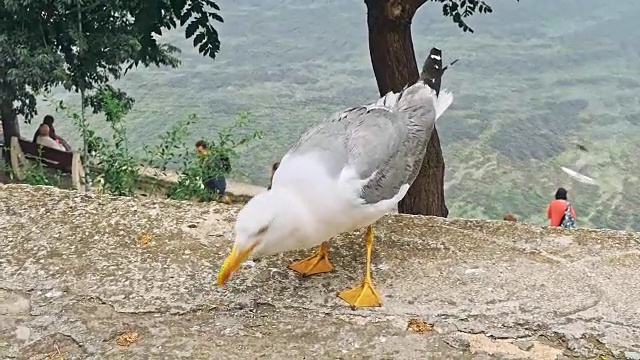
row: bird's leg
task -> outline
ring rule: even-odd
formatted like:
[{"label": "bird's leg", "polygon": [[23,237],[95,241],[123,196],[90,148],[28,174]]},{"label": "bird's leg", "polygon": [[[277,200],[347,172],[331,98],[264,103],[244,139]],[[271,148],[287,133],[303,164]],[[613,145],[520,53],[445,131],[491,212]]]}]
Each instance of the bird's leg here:
[{"label": "bird's leg", "polygon": [[382,301],[380,296],[374,287],[371,275],[371,261],[373,248],[374,236],[373,230],[370,224],[367,228],[365,236],[366,248],[366,267],[365,276],[362,284],[352,289],[344,291],[339,294],[339,297],[355,308],[362,307],[381,307]]},{"label": "bird's leg", "polygon": [[334,267],[329,260],[329,243],[325,240],[321,245],[317,252],[312,256],[289,265],[289,268],[305,276],[329,272],[333,271]]}]

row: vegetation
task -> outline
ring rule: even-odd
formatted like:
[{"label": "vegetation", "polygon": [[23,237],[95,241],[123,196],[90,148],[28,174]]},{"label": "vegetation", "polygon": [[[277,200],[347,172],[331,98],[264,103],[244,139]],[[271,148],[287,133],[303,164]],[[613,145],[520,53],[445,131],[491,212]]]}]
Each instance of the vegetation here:
[{"label": "vegetation", "polygon": [[[445,64],[458,57],[460,61],[446,72],[442,85],[456,95],[455,103],[437,124],[446,165],[445,187],[449,216],[500,219],[507,213],[515,213],[519,220],[546,225],[546,206],[559,185],[567,188],[578,213],[578,225],[640,230],[640,195],[636,191],[638,184],[640,119],[638,92],[640,77],[636,69],[640,56],[636,50],[640,29],[635,24],[640,8],[636,2],[604,2],[593,0],[492,1],[492,15],[472,17],[466,21],[476,32],[471,36],[442,19],[442,8],[433,2],[421,7],[413,19],[412,29],[416,58],[421,62],[433,45],[443,50]],[[377,98],[378,91],[371,65],[366,28],[366,4],[360,1],[328,2],[286,0],[276,9],[264,2],[249,0],[225,5],[225,23],[217,26],[224,45],[214,63],[204,59],[184,36],[184,28],[166,32],[157,39],[181,48],[181,68],[158,67],[134,69],[112,84],[137,100],[125,117],[132,155],[145,157],[143,142],[153,147],[161,143],[160,135],[168,132],[185,114],[194,113],[200,119],[187,139],[190,145],[200,138],[216,138],[220,130],[232,126],[239,112],[251,111],[251,123],[239,131],[240,136],[261,130],[264,135],[260,142],[250,142],[237,151],[232,178],[267,185],[269,165],[279,159],[305,129],[332,112]],[[559,167],[572,165],[580,155],[572,141],[576,140],[585,145],[592,163],[585,171],[598,180],[599,187],[573,182]],[[38,105],[39,114],[52,113],[56,118],[56,130],[76,147],[83,141],[79,130],[52,107],[41,101]],[[87,114],[87,120],[96,134],[109,139],[113,131],[99,114]],[[56,87],[53,95],[78,109],[79,97]],[[29,134],[36,128],[34,124],[23,126]]]},{"label": "vegetation", "polygon": [[[148,166],[165,171],[171,163],[176,163],[175,159],[179,159],[181,165],[178,171],[179,175],[177,183],[168,190],[168,197],[177,200],[187,200],[195,198],[210,198],[209,190],[202,187],[202,179],[216,178],[220,176],[229,177],[230,171],[217,166],[217,160],[223,158],[236,160],[238,156],[238,151],[253,140],[262,138],[262,134],[259,130],[243,135],[239,131],[250,125],[250,118],[248,113],[240,113],[232,126],[219,130],[217,142],[210,139],[207,143],[211,156],[199,157],[190,150],[194,145],[181,142],[178,146],[178,139],[184,140],[185,130],[189,123],[178,123],[163,137],[163,141],[157,146],[155,150],[147,151],[148,159],[153,159],[153,155],[162,160],[160,164],[153,161],[148,162]],[[166,151],[169,146],[163,144],[175,144],[170,148],[183,151],[177,156],[166,157],[166,154],[171,153]]]},{"label": "vegetation", "polygon": [[[55,103],[57,109],[62,112],[77,125],[79,131],[89,134],[88,142],[92,144],[95,152],[90,158],[90,177],[93,189],[101,193],[119,196],[137,196],[142,193],[159,195],[176,200],[200,200],[204,198],[215,198],[219,196],[203,186],[203,179],[220,176],[229,176],[226,171],[198,160],[194,144],[187,142],[192,130],[192,126],[198,124],[198,118],[192,114],[184,120],[179,121],[167,132],[159,136],[160,142],[154,146],[145,146],[142,156],[130,152],[131,144],[123,117],[130,109],[131,105],[120,99],[108,89],[98,94],[105,121],[112,129],[112,139],[96,136],[91,124],[81,122],[81,115],[61,101],[49,100]],[[222,154],[232,160],[237,158],[238,150],[261,136],[260,132],[255,131],[245,135],[239,135],[237,131],[251,124],[249,114],[244,113],[239,115],[234,125],[221,130],[217,141],[207,141],[213,154],[205,161],[212,161]],[[60,186],[63,182],[63,176],[58,172],[52,173],[43,166],[41,161],[31,161],[24,171],[26,176],[25,183],[32,185]],[[161,187],[159,181],[144,179],[142,172],[144,167],[154,170],[152,178],[165,174],[171,164],[179,174],[178,182],[165,189]]]},{"label": "vegetation", "polygon": [[[177,67],[180,61],[174,56],[180,51],[175,46],[157,41],[154,35],[161,35],[163,31],[186,25],[185,36],[193,39],[193,44],[201,54],[214,58],[220,47],[217,31],[211,26],[214,21],[223,22],[217,11],[221,9],[211,0],[190,1],[168,0],[156,1],[152,3],[142,0],[119,2],[107,2],[100,0],[54,1],[7,0],[0,3],[0,85],[0,111],[6,144],[11,137],[19,134],[16,116],[23,115],[28,123],[36,113],[36,93],[47,92],[53,87],[60,85],[68,91],[81,92],[81,118],[84,118],[85,93],[97,88],[96,96],[112,78],[118,79],[127,71],[139,65],[149,65]],[[89,103],[96,103],[89,98]]]},{"label": "vegetation", "polygon": [[[213,0],[188,1],[167,0],[150,3],[143,1],[116,2],[92,1],[43,1],[35,3],[23,0],[4,1],[0,7],[0,109],[6,145],[12,136],[19,136],[16,116],[23,115],[28,123],[37,112],[36,94],[49,92],[54,86],[62,86],[65,90],[80,92],[80,113],[69,113],[70,117],[79,129],[82,137],[84,158],[88,160],[90,148],[99,154],[98,165],[102,172],[100,179],[102,191],[118,195],[133,196],[140,178],[139,162],[130,151],[123,117],[132,107],[134,100],[121,90],[115,90],[107,83],[139,65],[151,65],[177,67],[180,62],[175,56],[180,50],[171,44],[159,42],[154,35],[162,35],[163,31],[185,25],[185,38],[193,38],[193,46],[198,48],[198,52],[213,59],[219,50],[220,45],[217,32],[212,25],[215,21],[222,22],[222,17],[216,12],[220,10]],[[91,130],[85,116],[85,108],[92,105],[94,113],[104,113],[113,134],[111,145]],[[63,102],[59,102],[57,110],[64,110]],[[85,172],[90,176],[88,166]]]}]

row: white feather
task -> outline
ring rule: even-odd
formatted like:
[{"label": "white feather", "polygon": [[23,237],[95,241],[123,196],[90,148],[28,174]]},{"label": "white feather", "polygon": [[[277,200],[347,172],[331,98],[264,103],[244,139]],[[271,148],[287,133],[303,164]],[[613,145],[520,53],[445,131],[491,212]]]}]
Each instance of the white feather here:
[{"label": "white feather", "polygon": [[436,122],[442,114],[449,108],[453,101],[453,94],[445,89],[442,89],[437,97],[434,96],[434,106],[436,113]]}]

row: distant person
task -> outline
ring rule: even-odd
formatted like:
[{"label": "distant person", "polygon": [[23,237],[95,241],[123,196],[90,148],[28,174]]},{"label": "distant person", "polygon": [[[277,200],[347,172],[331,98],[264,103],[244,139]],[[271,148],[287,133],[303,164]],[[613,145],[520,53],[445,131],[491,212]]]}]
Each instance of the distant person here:
[{"label": "distant person", "polygon": [[280,162],[276,162],[272,164],[270,174],[270,180],[267,190],[270,190],[272,186],[273,178],[274,175],[280,164]]},{"label": "distant person", "polygon": [[50,135],[50,130],[49,126],[45,124],[41,124],[38,129],[38,135],[35,140],[35,143],[44,146],[58,150],[62,151],[66,151],[65,147],[61,144],[55,141]]},{"label": "distant person", "polygon": [[504,221],[508,221],[517,222],[517,217],[513,214],[507,214],[503,219]]},{"label": "distant person", "polygon": [[[54,119],[52,115],[46,115],[43,120],[42,125],[47,125],[49,128],[49,136],[55,141],[60,144],[64,147],[64,151],[72,151],[72,150],[68,143],[64,139],[60,137],[56,134],[54,126],[53,127]],[[37,143],[37,139],[40,134],[40,129],[38,128],[35,133],[33,139],[32,143]]]},{"label": "distant person", "polygon": [[550,221],[550,226],[555,227],[561,227],[571,229],[576,227],[576,221],[577,219],[575,210],[567,198],[567,190],[561,187],[559,187],[555,195],[555,199],[550,204],[548,208],[548,217]]},{"label": "distant person", "polygon": [[[196,148],[202,162],[204,173],[203,183],[205,188],[214,193],[219,195],[222,202],[226,204],[231,204],[231,200],[226,194],[226,187],[227,185],[225,175],[227,173],[231,170],[230,161],[226,155],[218,154],[216,159],[212,158],[213,154],[204,140],[199,140],[196,144]],[[208,196],[204,201],[209,201],[211,200]]]},{"label": "distant person", "polygon": [[0,118],[0,154],[3,159],[4,159],[5,153],[5,146],[4,135],[3,130],[2,121]]}]

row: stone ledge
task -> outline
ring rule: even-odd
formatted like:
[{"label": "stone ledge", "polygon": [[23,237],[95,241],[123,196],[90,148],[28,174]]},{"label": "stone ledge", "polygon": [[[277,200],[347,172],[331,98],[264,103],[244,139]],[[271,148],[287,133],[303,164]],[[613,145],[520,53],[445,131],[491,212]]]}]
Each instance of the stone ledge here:
[{"label": "stone ledge", "polygon": [[[624,356],[640,349],[640,237],[635,233],[599,230],[562,231],[519,223],[396,215],[384,217],[375,226],[377,238],[374,254],[374,278],[384,300],[383,308],[352,311],[335,294],[359,282],[364,269],[364,247],[360,230],[333,240],[331,257],[336,272],[302,279],[286,269],[286,264],[307,254],[303,251],[278,255],[247,264],[224,291],[214,286],[218,267],[230,246],[229,235],[238,206],[184,203],[166,200],[123,198],[82,194],[53,188],[0,185],[0,270],[0,358],[44,358],[58,350],[68,359],[139,359],[165,356],[194,359],[275,358],[357,358],[452,359],[513,358],[554,359],[569,356],[585,359],[599,354]],[[417,334],[407,329],[409,319],[420,319],[436,325],[428,334]],[[138,341],[126,348],[117,344],[115,339],[125,331],[138,333]]]}]

